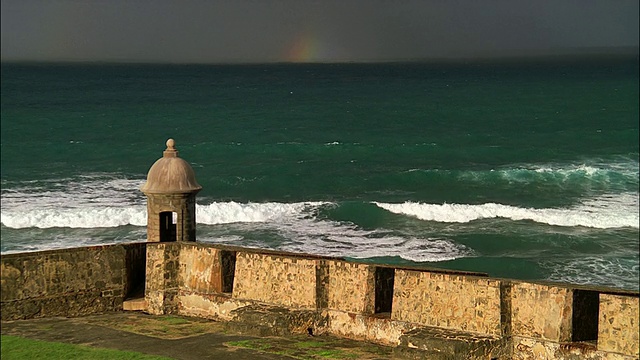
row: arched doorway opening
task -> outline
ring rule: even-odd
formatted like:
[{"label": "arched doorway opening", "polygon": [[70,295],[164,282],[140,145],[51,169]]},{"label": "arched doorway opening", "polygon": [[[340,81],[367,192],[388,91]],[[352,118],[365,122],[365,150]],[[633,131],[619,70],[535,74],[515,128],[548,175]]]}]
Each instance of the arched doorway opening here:
[{"label": "arched doorway opening", "polygon": [[159,212],[160,220],[160,242],[175,242],[177,239],[176,225],[177,221],[177,213],[169,211]]}]

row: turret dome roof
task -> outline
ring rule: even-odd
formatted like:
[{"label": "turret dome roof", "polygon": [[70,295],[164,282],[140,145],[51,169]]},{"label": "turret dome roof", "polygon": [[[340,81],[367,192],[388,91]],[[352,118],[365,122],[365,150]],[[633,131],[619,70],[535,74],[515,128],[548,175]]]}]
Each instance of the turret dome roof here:
[{"label": "turret dome roof", "polygon": [[200,191],[202,188],[195,179],[195,174],[189,163],[178,156],[178,152],[175,147],[175,141],[169,138],[166,143],[167,147],[163,153],[163,157],[159,159],[153,164],[149,170],[145,184],[139,189],[146,194],[177,193],[194,193]]}]

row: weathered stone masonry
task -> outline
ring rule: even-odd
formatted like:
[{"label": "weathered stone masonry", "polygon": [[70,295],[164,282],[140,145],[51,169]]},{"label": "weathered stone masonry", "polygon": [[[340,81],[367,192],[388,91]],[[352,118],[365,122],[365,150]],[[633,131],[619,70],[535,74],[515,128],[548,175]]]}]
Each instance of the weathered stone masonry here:
[{"label": "weathered stone masonry", "polygon": [[57,316],[73,316],[110,311],[121,310],[124,299],[133,295],[144,286],[146,251],[146,243],[123,244],[14,254],[2,255],[0,264],[1,280],[1,310],[2,320],[8,320]]},{"label": "weathered stone masonry", "polygon": [[[178,295],[171,300],[173,305],[154,305],[153,296],[147,296],[150,313],[171,313],[235,322],[253,323],[251,329],[260,329],[259,334],[302,332],[326,333],[430,352],[441,352],[447,347],[456,354],[469,353],[471,359],[526,359],[630,359],[638,357],[638,294],[611,289],[578,287],[549,283],[536,283],[490,278],[481,274],[429,269],[395,268],[366,263],[347,262],[340,259],[237,248],[228,248],[195,243],[149,245],[179,247],[179,256],[181,269],[178,273],[165,271],[163,276],[177,276]],[[392,291],[391,312],[377,312],[374,305],[381,292],[375,274],[380,268],[391,269],[394,278]],[[233,271],[232,290],[221,291],[223,278]],[[223,265],[223,253],[235,255],[235,268]],[[148,262],[147,276],[162,266],[154,262]],[[587,328],[594,323],[596,332],[584,335],[582,329]],[[296,320],[294,325],[281,320],[293,314]],[[278,328],[264,329],[272,323]]]},{"label": "weathered stone masonry", "polygon": [[[327,333],[395,346],[403,351],[418,351],[422,354],[451,353],[452,358],[491,359],[638,359],[638,293],[604,288],[593,288],[489,278],[480,274],[429,269],[395,268],[367,263],[348,262],[341,259],[216,246],[191,242],[150,243],[115,245],[4,255],[0,261],[2,293],[1,311],[3,320],[53,316],[72,316],[121,310],[123,301],[134,293],[144,279],[146,311],[152,314],[179,314],[250,325],[241,329],[262,334]],[[376,312],[376,298],[392,290],[390,312]],[[393,289],[379,289],[392,283],[375,281],[380,268],[393,270]]]},{"label": "weathered stone masonry", "polygon": [[2,321],[51,316],[74,316],[120,310],[142,310],[152,314],[175,314],[224,321],[230,329],[259,335],[316,334],[326,333],[394,346],[395,355],[431,359],[602,359],[631,360],[639,357],[639,294],[635,292],[543,282],[531,282],[490,278],[486,274],[436,269],[397,267],[367,263],[349,262],[344,259],[252,249],[217,246],[195,242],[195,195],[201,188],[190,165],[178,157],[174,141],[170,139],[161,159],[154,163],[141,190],[148,196],[147,243],[103,246],[3,255],[0,264]]}]

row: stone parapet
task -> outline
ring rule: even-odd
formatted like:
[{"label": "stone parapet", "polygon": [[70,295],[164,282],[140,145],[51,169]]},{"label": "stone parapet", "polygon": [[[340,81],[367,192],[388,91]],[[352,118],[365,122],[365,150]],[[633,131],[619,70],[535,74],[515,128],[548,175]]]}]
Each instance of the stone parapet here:
[{"label": "stone parapet", "polygon": [[640,315],[639,298],[635,297],[611,294],[599,294],[599,313],[598,336],[597,345],[600,350],[618,353],[638,358],[640,354],[639,328],[640,326],[639,317]]},{"label": "stone parapet", "polygon": [[150,314],[176,314],[225,321],[235,330],[258,335],[280,335],[306,333],[317,335],[325,333],[397,347],[395,355],[436,359],[559,359],[563,360],[594,359],[629,360],[638,358],[638,292],[564,284],[489,278],[480,274],[437,269],[402,267],[368,263],[349,262],[344,259],[184,242],[155,242],[4,255],[0,264],[2,288],[2,320],[51,316],[74,316],[122,309],[124,300],[144,279],[145,299],[133,301]]},{"label": "stone parapet", "polygon": [[527,337],[538,339],[543,339],[556,342],[566,342],[571,341],[573,291],[569,288],[552,285],[518,282],[513,282],[511,292],[511,331],[513,336]]},{"label": "stone parapet", "polygon": [[143,284],[144,278],[133,273],[143,271],[145,242],[137,244],[110,245],[2,255],[0,264],[1,284],[1,312],[3,320],[58,316],[76,316],[122,309],[122,302],[137,286]]},{"label": "stone parapet", "polygon": [[147,311],[152,314],[177,314],[179,305],[177,296],[179,290],[182,285],[179,276],[179,266],[181,243],[148,243],[147,250],[145,298],[147,302]]},{"label": "stone parapet", "polygon": [[327,308],[342,311],[360,314],[374,314],[374,278],[373,267],[367,264],[353,263],[342,261],[328,261],[328,275],[329,281],[326,287],[328,300]]},{"label": "stone parapet", "polygon": [[481,277],[419,271],[396,269],[392,313],[391,318],[395,320],[404,321],[432,327],[494,335],[501,335],[501,313],[500,280]]},{"label": "stone parapet", "polygon": [[191,291],[198,293],[209,294],[222,293],[222,264],[220,258],[220,250],[212,247],[207,247],[189,246],[185,244],[182,248],[180,253],[179,272],[180,281],[184,290]]},{"label": "stone parapet", "polygon": [[234,282],[233,297],[237,299],[258,301],[269,304],[294,308],[303,308],[312,309],[316,307],[316,268],[319,260],[278,255],[243,252],[237,252]]}]

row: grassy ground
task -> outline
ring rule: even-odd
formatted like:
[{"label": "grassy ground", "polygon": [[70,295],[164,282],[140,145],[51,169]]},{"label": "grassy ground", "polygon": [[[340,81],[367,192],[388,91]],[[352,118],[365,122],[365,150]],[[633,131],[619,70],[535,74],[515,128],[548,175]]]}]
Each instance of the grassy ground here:
[{"label": "grassy ground", "polygon": [[143,360],[170,360],[170,358],[150,355],[134,352],[90,347],[86,346],[27,339],[15,336],[1,335],[1,353],[0,357],[4,360],[32,360],[45,359],[50,360],[65,359],[80,359],[103,360],[120,359]]},{"label": "grassy ground", "polygon": [[[290,336],[285,338],[271,337],[238,341],[225,342],[225,345],[231,348],[242,348],[254,350],[269,354],[282,355],[300,359],[375,359],[388,357],[391,353],[391,348],[343,339],[322,336],[312,337],[303,335],[299,336]],[[147,315],[132,314],[128,316],[118,318],[111,321],[103,319],[91,323],[138,334],[166,339],[177,339],[211,332],[226,333],[222,323],[199,319],[168,315],[153,316]]]},{"label": "grassy ground", "polygon": [[151,336],[166,339],[178,339],[202,334],[210,332],[225,333],[224,326],[222,323],[194,318],[186,318],[178,316],[166,315],[155,316],[153,315],[147,315],[131,314],[131,315],[111,320],[102,319],[94,321],[88,321],[89,324],[98,325],[147,336]]},{"label": "grassy ground", "polygon": [[[286,338],[268,337],[256,339],[226,342],[225,345],[231,348],[242,348],[260,351],[264,353],[285,356],[300,359],[368,359],[385,358],[391,355],[391,349],[373,344],[357,343],[358,347],[354,348],[354,342],[349,340],[321,336],[312,338],[305,335],[300,336],[290,336]],[[94,324],[139,334],[166,339],[175,339],[188,337],[209,332],[225,333],[224,327],[222,323],[193,318],[168,315],[153,316],[132,315],[110,321],[102,319]]]},{"label": "grassy ground", "polygon": [[315,359],[319,360],[326,359],[375,359],[388,358],[391,354],[391,349],[372,344],[361,343],[355,348],[352,343],[353,342],[335,338],[321,337],[310,338],[304,336],[292,336],[285,338],[265,338],[226,342],[226,346],[246,348],[255,350],[270,354],[283,355],[298,359]]},{"label": "grassy ground", "polygon": [[[342,359],[383,360],[391,357],[393,348],[326,335],[311,336],[304,334],[281,337],[257,337],[236,332],[227,332],[225,323],[202,319],[168,315],[159,316],[133,312],[119,312],[74,318],[47,318],[2,322],[2,359],[142,359],[166,359],[200,360],[208,358],[254,360],[261,359],[304,359],[313,360]],[[153,356],[146,354],[158,354],[166,357]]]}]

